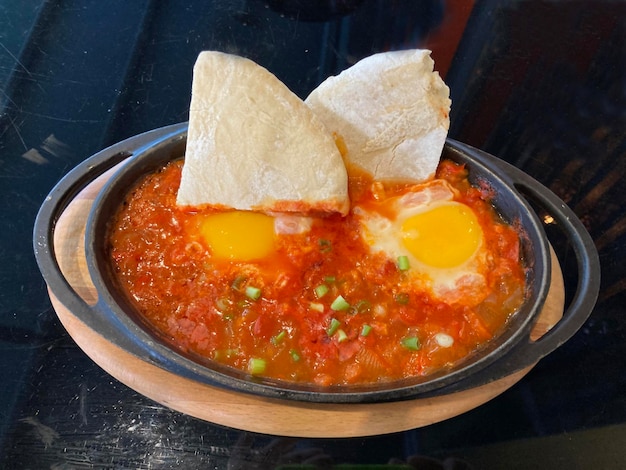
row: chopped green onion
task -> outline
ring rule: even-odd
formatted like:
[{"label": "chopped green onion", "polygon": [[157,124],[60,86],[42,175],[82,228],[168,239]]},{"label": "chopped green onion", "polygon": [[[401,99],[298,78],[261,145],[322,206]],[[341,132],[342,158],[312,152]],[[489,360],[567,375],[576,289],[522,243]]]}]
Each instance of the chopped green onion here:
[{"label": "chopped green onion", "polygon": [[216,360],[220,360],[225,358],[229,358],[235,356],[239,354],[239,350],[235,348],[231,348],[233,349],[216,350],[213,354],[213,359]]},{"label": "chopped green onion", "polygon": [[246,279],[246,277],[242,275],[238,275],[233,281],[231,285],[231,288],[239,292],[243,283]]},{"label": "chopped green onion", "polygon": [[338,329],[336,333],[337,333],[337,339],[340,343],[348,339],[348,337],[344,330],[340,329]]},{"label": "chopped green onion", "polygon": [[314,302],[310,302],[309,307],[312,310],[322,313],[324,312],[324,306],[322,303]]},{"label": "chopped green onion", "polygon": [[421,347],[419,340],[416,336],[409,336],[411,337],[406,337],[401,340],[401,345],[410,350],[415,351],[419,350]]},{"label": "chopped green onion", "polygon": [[332,318],[330,324],[327,329],[326,332],[328,336],[332,336],[339,328],[341,323],[340,322],[340,321],[335,318]]},{"label": "chopped green onion", "polygon": [[281,332],[271,338],[271,340],[272,344],[277,345],[286,337],[287,333],[285,330],[282,330]]},{"label": "chopped green onion", "polygon": [[371,307],[371,303],[369,301],[365,300],[361,300],[355,304],[352,308],[351,311],[354,313],[363,313],[369,311]]},{"label": "chopped green onion", "polygon": [[330,306],[332,310],[339,311],[347,310],[350,308],[350,304],[340,295],[335,298],[335,299]]},{"label": "chopped green onion", "polygon": [[260,298],[261,294],[261,289],[256,287],[251,286],[247,286],[245,290],[245,295],[249,298],[253,300],[257,300]]},{"label": "chopped green onion", "polygon": [[223,312],[227,311],[231,307],[232,303],[229,299],[225,298],[221,298],[217,300],[216,301],[216,306],[219,311]]},{"label": "chopped green onion", "polygon": [[400,256],[398,256],[397,261],[397,266],[400,271],[405,271],[409,269],[410,265],[408,256],[404,255]]},{"label": "chopped green onion", "polygon": [[360,335],[364,337],[368,336],[372,329],[373,328],[369,325],[365,324],[362,327]]},{"label": "chopped green onion", "polygon": [[394,298],[396,302],[400,304],[405,305],[409,303],[409,294],[407,293],[397,293]]},{"label": "chopped green onion", "polygon": [[324,279],[325,282],[330,283],[334,283],[336,281],[336,277],[334,276],[325,276]]},{"label": "chopped green onion", "polygon": [[317,286],[314,290],[317,298],[321,298],[328,293],[329,289],[329,287],[328,286],[324,284],[321,284]]},{"label": "chopped green onion", "polygon": [[326,253],[331,251],[332,249],[332,245],[330,241],[325,239],[320,239],[318,243],[319,243],[320,250],[322,253]]},{"label": "chopped green onion", "polygon": [[296,350],[295,349],[291,349],[289,352],[292,358],[295,362],[298,362],[300,360],[300,356]]},{"label": "chopped green onion", "polygon": [[258,358],[251,358],[248,363],[248,370],[250,374],[254,375],[258,375],[264,373],[266,368],[266,362],[264,359]]}]

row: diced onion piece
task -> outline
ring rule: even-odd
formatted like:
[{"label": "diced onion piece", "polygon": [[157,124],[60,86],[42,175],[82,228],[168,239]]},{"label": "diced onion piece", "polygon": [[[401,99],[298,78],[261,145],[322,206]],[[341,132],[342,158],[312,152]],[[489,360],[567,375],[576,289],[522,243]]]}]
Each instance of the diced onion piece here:
[{"label": "diced onion piece", "polygon": [[445,333],[437,333],[434,337],[434,338],[438,345],[442,347],[447,348],[451,347],[454,343],[454,338],[451,336]]},{"label": "diced onion piece", "polygon": [[322,303],[314,302],[310,302],[309,307],[312,310],[322,313],[324,312],[324,306]]},{"label": "diced onion piece", "polygon": [[387,314],[387,310],[385,306],[381,304],[375,304],[373,308],[373,312],[375,316],[384,316]]}]

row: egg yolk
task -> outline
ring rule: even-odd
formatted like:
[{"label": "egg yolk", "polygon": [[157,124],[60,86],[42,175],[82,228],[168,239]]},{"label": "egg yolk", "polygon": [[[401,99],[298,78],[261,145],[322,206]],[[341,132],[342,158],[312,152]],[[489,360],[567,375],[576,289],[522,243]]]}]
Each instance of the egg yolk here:
[{"label": "egg yolk", "polygon": [[224,259],[245,261],[263,258],[273,252],[275,243],[274,218],[261,213],[237,211],[212,214],[205,217],[200,226],[200,233],[205,242],[210,246],[213,256]]},{"label": "egg yolk", "polygon": [[482,230],[475,214],[468,206],[460,203],[447,203],[412,216],[406,219],[401,226],[403,243],[413,256],[423,263],[436,268],[448,268],[458,266],[471,257],[479,246],[483,237]]}]

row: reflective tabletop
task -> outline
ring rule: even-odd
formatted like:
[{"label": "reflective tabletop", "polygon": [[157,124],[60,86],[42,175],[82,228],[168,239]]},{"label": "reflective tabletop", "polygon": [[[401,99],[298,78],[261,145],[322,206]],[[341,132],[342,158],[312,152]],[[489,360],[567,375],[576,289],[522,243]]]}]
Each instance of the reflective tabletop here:
[{"label": "reflective tabletop", "polygon": [[[2,226],[0,252],[0,468],[129,468],[302,469],[307,468],[484,469],[626,468],[626,271],[626,191],[622,182],[626,167],[626,3],[613,1],[563,2],[528,0],[376,0],[104,1],[6,0],[0,3],[0,184]],[[132,136],[188,120],[192,67],[200,50],[218,50],[248,57],[270,70],[302,99],[323,80],[375,52],[412,48],[430,48],[437,69],[450,88],[452,101],[450,137],[490,153],[526,172],[558,195],[577,215],[593,238],[602,266],[600,295],[591,316],[571,339],[538,363],[520,382],[479,407],[435,424],[389,434],[347,438],[299,438],[259,434],[213,424],[173,410],[143,396],[106,373],[79,348],[57,318],[33,253],[33,224],[45,196],[70,170],[97,152]],[[567,303],[579,282],[574,253],[556,225],[547,223],[545,228],[563,269]]]}]

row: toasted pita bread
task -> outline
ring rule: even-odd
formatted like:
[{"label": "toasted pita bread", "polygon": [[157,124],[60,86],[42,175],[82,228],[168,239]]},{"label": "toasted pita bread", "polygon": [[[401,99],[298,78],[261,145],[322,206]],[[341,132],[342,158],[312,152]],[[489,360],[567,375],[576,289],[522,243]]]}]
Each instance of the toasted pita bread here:
[{"label": "toasted pita bread", "polygon": [[450,105],[449,90],[437,72],[433,72],[434,63],[428,50],[406,50],[376,54],[363,59],[337,76],[329,77],[304,100],[322,120],[328,129],[342,138],[347,150],[344,158],[348,164],[352,164],[372,174],[376,180],[395,179],[407,179],[422,182],[434,177],[448,131]]},{"label": "toasted pita bread", "polygon": [[177,197],[177,204],[183,206],[206,206],[227,209],[308,213],[313,212],[346,214],[349,209],[346,168],[331,134],[309,108],[276,77],[264,68],[248,59],[215,51],[205,51],[200,54],[194,67],[187,144],[181,182]]}]

